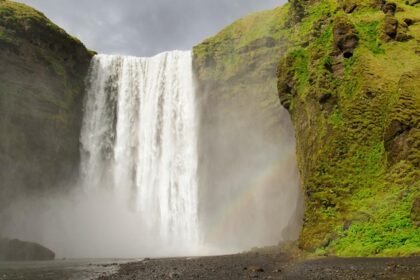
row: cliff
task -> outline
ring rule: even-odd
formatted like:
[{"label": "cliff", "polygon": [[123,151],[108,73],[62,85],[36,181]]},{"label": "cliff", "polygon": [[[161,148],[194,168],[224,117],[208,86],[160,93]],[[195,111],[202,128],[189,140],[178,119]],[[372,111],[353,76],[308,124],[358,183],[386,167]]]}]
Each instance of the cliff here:
[{"label": "cliff", "polygon": [[82,114],[82,106],[84,79],[92,55],[81,42],[69,35],[50,21],[42,14],[25,5],[5,0],[0,0],[0,172],[0,208],[7,206],[18,193],[29,194],[33,191],[38,193],[56,188],[76,172],[79,159],[79,136]]},{"label": "cliff", "polygon": [[292,28],[298,36],[294,39],[295,45],[280,62],[278,87],[281,101],[291,114],[296,132],[298,160],[305,192],[305,219],[299,243],[303,249],[339,255],[404,255],[420,253],[419,205],[420,193],[420,126],[420,48],[420,18],[418,6],[400,1],[393,3],[362,1],[318,1],[304,3],[303,15]]},{"label": "cliff", "polygon": [[[194,66],[201,96],[202,111],[200,144],[206,153],[202,155],[202,183],[219,187],[201,195],[212,197],[204,208],[212,208],[211,199],[224,199],[223,187],[247,182],[254,169],[261,166],[267,151],[277,153],[277,149],[293,142],[283,137],[290,125],[287,110],[291,116],[296,138],[296,152],[305,200],[303,226],[299,239],[300,249],[320,255],[360,256],[411,255],[420,253],[420,23],[418,1],[399,1],[385,3],[380,0],[292,0],[285,6],[251,15],[236,22],[194,48]],[[83,84],[92,54],[77,40],[52,23],[42,14],[24,5],[4,0],[0,0],[0,207],[6,207],[16,194],[51,191],[75,175],[79,159],[79,136],[82,114]],[[292,239],[297,236],[298,220],[290,220],[290,227],[283,231],[283,238]],[[252,150],[262,157],[248,163],[243,150]],[[224,236],[227,242],[234,242],[235,236],[228,233]],[[250,231],[258,223],[249,219]],[[231,168],[222,168],[227,162],[231,164]],[[299,219],[299,205],[294,210]]]},{"label": "cliff", "polygon": [[[215,201],[220,205],[241,199],[246,192],[249,202],[238,204],[240,213],[225,226],[222,243],[229,247],[239,241],[236,235],[241,234],[241,240],[247,240],[247,245],[251,246],[263,242],[257,238],[265,231],[275,236],[268,240],[278,240],[282,237],[288,240],[297,238],[301,219],[301,201],[296,202],[299,195],[298,176],[293,155],[295,150],[292,124],[286,110],[281,106],[276,89],[277,80],[276,73],[279,57],[286,52],[290,44],[287,39],[288,31],[283,29],[288,13],[288,7],[281,7],[270,11],[265,11],[252,14],[235,22],[193,49],[194,57],[193,61],[198,87],[197,92],[201,115],[199,144],[201,153],[199,166],[202,201],[200,208],[206,213],[214,213],[214,217],[206,217],[199,219],[207,222],[202,227],[205,233],[207,225],[217,223],[222,211],[231,205],[214,209]],[[263,210],[267,219],[255,220],[249,217],[255,216],[259,204]],[[286,203],[271,202],[280,198]],[[248,228],[246,232],[237,230]],[[256,203],[251,203],[252,199],[256,199]]]},{"label": "cliff", "polygon": [[244,18],[194,49],[198,81],[203,92],[221,96],[228,101],[252,91],[267,103],[262,102],[260,109],[266,111],[262,104],[271,104],[270,86],[275,62],[278,66],[277,82],[280,101],[290,113],[295,131],[297,144],[296,151],[305,199],[304,223],[299,240],[299,247],[308,252],[346,256],[407,255],[420,253],[419,207],[420,203],[420,132],[419,128],[420,112],[420,20],[418,3],[399,1],[393,3],[357,0],[335,1],[330,0],[314,1],[294,0],[282,7]]}]

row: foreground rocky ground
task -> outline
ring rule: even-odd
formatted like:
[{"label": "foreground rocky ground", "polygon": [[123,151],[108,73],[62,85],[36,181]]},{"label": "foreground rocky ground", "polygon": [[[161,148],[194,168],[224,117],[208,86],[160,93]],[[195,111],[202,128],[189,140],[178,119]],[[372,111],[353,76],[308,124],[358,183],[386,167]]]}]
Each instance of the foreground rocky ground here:
[{"label": "foreground rocky ground", "polygon": [[99,280],[123,280],[146,279],[400,279],[420,279],[420,257],[400,258],[327,258],[304,261],[294,261],[285,255],[279,254],[246,253],[235,255],[208,257],[184,258],[152,259],[146,259],[140,262],[125,264],[121,265],[119,272],[113,275],[99,278]]}]

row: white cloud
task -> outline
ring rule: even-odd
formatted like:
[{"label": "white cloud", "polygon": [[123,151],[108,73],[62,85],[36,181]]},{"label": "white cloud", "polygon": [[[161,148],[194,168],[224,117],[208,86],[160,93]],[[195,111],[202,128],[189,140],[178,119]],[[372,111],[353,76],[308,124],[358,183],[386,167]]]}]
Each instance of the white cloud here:
[{"label": "white cloud", "polygon": [[285,2],[285,0],[118,0],[21,0],[20,1],[36,8],[43,12],[57,24],[73,35],[77,36],[85,43],[87,47],[102,53],[115,53],[142,56],[149,56],[164,51],[176,49],[190,49],[205,38],[214,34],[223,27],[236,19],[254,11],[272,8]]}]

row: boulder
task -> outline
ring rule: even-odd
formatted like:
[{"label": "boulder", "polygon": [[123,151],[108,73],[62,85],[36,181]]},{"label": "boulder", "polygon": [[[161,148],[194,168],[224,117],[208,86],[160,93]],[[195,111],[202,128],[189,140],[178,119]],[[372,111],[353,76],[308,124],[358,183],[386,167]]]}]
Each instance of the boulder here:
[{"label": "boulder", "polygon": [[352,24],[343,18],[339,18],[334,24],[333,31],[334,40],[334,44],[337,50],[346,58],[350,58],[353,54],[354,49],[358,46],[359,38]]},{"label": "boulder", "polygon": [[44,247],[41,245],[36,243],[21,241],[17,239],[0,238],[0,261],[36,261],[53,260],[55,257],[55,253],[49,249]]},{"label": "boulder", "polygon": [[390,15],[394,15],[396,11],[397,7],[397,5],[396,4],[392,2],[388,2],[383,5],[382,10],[385,14]]},{"label": "boulder", "polygon": [[384,28],[384,30],[385,34],[394,39],[395,38],[397,34],[398,24],[398,20],[391,16],[387,15],[385,19]]},{"label": "boulder", "polygon": [[352,0],[346,0],[342,3],[342,7],[343,11],[344,11],[349,14],[354,12],[358,6],[356,2]]}]

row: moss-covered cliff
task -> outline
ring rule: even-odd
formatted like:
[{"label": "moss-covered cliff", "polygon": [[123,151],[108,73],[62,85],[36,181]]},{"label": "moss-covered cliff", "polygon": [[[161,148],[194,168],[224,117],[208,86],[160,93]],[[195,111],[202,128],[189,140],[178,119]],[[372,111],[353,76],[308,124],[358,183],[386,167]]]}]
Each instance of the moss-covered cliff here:
[{"label": "moss-covered cliff", "polygon": [[81,109],[84,80],[92,54],[77,40],[52,23],[42,14],[24,5],[10,1],[0,0],[0,199],[1,207],[5,207],[19,191],[24,190],[26,194],[32,190],[39,191],[57,187],[61,182],[68,178],[76,171],[79,155],[79,134],[82,114]]},{"label": "moss-covered cliff", "polygon": [[419,54],[420,30],[420,8],[401,1],[394,3],[382,3],[352,0],[340,2],[327,0],[304,4],[304,16],[292,28],[294,34],[298,34],[294,40],[295,45],[281,61],[279,69],[279,94],[283,104],[289,109],[294,123],[297,141],[297,154],[306,197],[306,205],[304,225],[300,240],[301,248],[342,255],[402,255],[420,253],[420,230],[418,226],[418,202],[420,195],[420,58]]},{"label": "moss-covered cliff", "polygon": [[[281,102],[290,111],[296,135],[298,163],[305,195],[305,208],[304,223],[299,242],[300,247],[306,251],[349,256],[374,255],[404,255],[420,253],[419,207],[420,203],[420,10],[419,3],[399,1],[392,3],[377,1],[350,0],[342,1],[329,0],[313,1],[295,0],[281,8],[244,18],[194,49],[198,79],[204,92],[213,87],[212,92],[228,100],[255,85],[254,92],[269,100],[270,73],[275,70],[272,64],[280,61],[278,69],[278,89]],[[253,84],[253,77],[267,78],[267,84]]]}]

